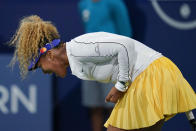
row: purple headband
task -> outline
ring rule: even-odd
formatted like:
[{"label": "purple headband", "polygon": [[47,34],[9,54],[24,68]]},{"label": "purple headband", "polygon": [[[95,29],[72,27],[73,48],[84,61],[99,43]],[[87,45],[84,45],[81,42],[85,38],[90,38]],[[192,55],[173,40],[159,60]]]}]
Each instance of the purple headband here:
[{"label": "purple headband", "polygon": [[36,57],[34,61],[33,58],[28,68],[29,71],[33,70],[35,67],[35,66],[39,60],[41,56],[47,52],[49,50],[57,46],[58,44],[59,46],[60,40],[61,39],[55,39],[50,43],[48,43],[43,47],[39,49],[39,53],[37,57]]}]

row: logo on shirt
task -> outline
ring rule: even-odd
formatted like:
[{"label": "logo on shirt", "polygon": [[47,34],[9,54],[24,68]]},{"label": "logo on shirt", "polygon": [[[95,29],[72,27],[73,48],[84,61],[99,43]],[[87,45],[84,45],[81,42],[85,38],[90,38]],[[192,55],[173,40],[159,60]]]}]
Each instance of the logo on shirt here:
[{"label": "logo on shirt", "polygon": [[90,15],[90,11],[86,9],[82,11],[82,18],[84,22],[87,22],[89,19]]}]

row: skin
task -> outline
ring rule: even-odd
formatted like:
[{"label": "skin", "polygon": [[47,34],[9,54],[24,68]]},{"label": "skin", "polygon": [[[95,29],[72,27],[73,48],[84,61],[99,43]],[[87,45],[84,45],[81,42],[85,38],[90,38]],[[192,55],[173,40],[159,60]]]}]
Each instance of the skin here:
[{"label": "skin", "polygon": [[[41,68],[43,72],[43,73],[47,74],[51,74],[53,73],[60,77],[64,78],[66,76],[67,72],[67,68],[69,65],[68,57],[66,51],[66,44],[63,44],[63,46],[59,48],[55,48],[48,51],[47,52],[46,54],[41,56],[37,64],[37,68]],[[112,87],[112,88],[106,97],[105,101],[108,102],[116,103],[117,102],[119,98],[123,96],[124,92],[122,92],[118,91],[115,87]],[[160,131],[162,126],[164,122],[164,120],[161,120],[154,125],[153,126],[141,129],[133,130],[129,130],[132,131]],[[109,126],[107,130],[108,131],[128,131],[126,130],[120,129],[112,126]]]},{"label": "skin", "polygon": [[42,69],[43,73],[47,74],[51,74],[53,73],[62,78],[64,78],[65,77],[67,72],[67,68],[69,65],[68,56],[67,58],[66,50],[66,46],[65,44],[60,48],[55,48],[48,51],[47,52],[46,54],[41,56],[38,62],[37,67]]}]

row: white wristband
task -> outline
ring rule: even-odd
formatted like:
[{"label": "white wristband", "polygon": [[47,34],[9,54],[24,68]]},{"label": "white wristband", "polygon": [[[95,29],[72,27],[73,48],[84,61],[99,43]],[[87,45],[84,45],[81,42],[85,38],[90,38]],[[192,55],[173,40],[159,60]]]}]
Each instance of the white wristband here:
[{"label": "white wristband", "polygon": [[128,86],[126,86],[119,82],[118,81],[115,85],[115,88],[120,91],[123,92],[125,92],[128,88]]},{"label": "white wristband", "polygon": [[192,120],[195,119],[192,111],[188,111],[184,113],[186,114],[188,120]]}]

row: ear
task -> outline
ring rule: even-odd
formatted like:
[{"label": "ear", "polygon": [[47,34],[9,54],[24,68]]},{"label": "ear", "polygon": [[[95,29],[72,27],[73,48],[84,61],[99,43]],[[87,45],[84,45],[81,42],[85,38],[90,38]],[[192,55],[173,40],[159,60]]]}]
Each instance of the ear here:
[{"label": "ear", "polygon": [[47,50],[46,57],[49,61],[53,61],[54,59],[54,52],[51,50],[49,50],[48,52]]}]

